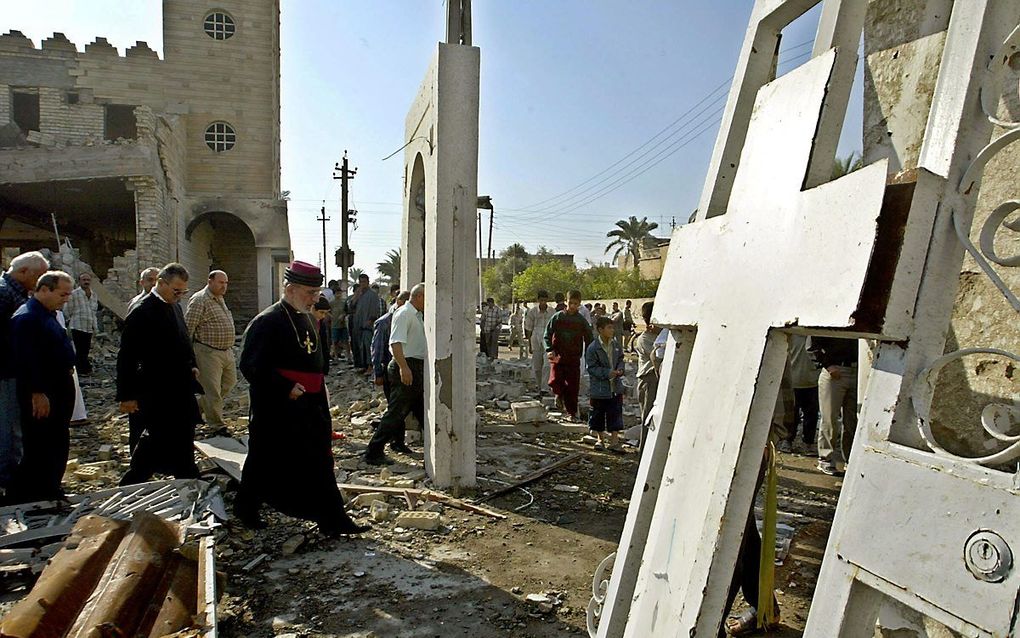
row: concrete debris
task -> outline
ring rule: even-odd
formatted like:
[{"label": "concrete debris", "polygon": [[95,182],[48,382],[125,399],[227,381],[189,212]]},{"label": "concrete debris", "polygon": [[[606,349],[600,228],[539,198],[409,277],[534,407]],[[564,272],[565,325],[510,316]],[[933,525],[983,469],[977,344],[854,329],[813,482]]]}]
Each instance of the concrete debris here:
[{"label": "concrete debris", "polygon": [[528,423],[543,422],[547,420],[547,412],[540,402],[536,401],[515,402],[510,405],[516,423]]},{"label": "concrete debris", "polygon": [[281,548],[281,552],[284,556],[293,554],[305,543],[306,537],[302,534],[296,534],[287,539],[283,544]]},{"label": "concrete debris", "polygon": [[377,500],[371,503],[370,508],[370,516],[374,522],[386,522],[391,516],[390,507],[386,502]]},{"label": "concrete debris", "polygon": [[441,522],[441,515],[437,512],[430,512],[406,511],[399,514],[395,520],[395,524],[401,527],[432,531],[439,529]]}]

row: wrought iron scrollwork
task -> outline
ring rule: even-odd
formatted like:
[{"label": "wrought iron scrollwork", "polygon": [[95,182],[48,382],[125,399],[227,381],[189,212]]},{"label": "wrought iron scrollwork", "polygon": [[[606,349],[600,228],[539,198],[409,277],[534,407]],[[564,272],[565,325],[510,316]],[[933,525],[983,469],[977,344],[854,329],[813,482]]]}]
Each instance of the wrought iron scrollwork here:
[{"label": "wrought iron scrollwork", "polygon": [[931,409],[935,387],[940,371],[950,363],[972,354],[985,354],[998,355],[1020,363],[1020,355],[996,348],[967,348],[947,354],[935,360],[918,376],[912,389],[911,397],[920,434],[926,443],[936,454],[957,460],[970,462],[988,466],[1000,465],[1020,459],[1020,435],[1009,434],[1020,422],[1020,406],[994,403],[985,407],[981,415],[981,424],[986,433],[994,439],[1005,444],[1004,448],[992,454],[979,457],[963,457],[948,451],[938,442],[932,430],[932,420]]},{"label": "wrought iron scrollwork", "polygon": [[601,561],[594,573],[592,584],[592,597],[587,606],[587,629],[590,637],[595,638],[597,634],[599,621],[610,582],[608,571],[616,556],[614,551]]},{"label": "wrought iron scrollwork", "polygon": [[[1014,56],[1020,54],[1020,26],[1017,26],[1003,42],[989,64],[980,91],[981,107],[988,120],[995,125],[1008,130],[993,140],[978,153],[965,172],[957,188],[960,194],[970,194],[976,185],[989,161],[1006,147],[1020,139],[1020,121],[1005,120],[997,117],[1003,79]],[[992,263],[1007,267],[1020,266],[1020,255],[1001,257],[995,252],[994,239],[1001,227],[1014,232],[1020,232],[1020,220],[1007,221],[1008,217],[1020,209],[1020,200],[1010,200],[997,207],[981,227],[978,247],[969,239],[973,219],[967,219],[954,209],[952,217],[955,230],[960,241],[971,256],[1016,311],[1020,313],[1020,300],[996,271]]]}]

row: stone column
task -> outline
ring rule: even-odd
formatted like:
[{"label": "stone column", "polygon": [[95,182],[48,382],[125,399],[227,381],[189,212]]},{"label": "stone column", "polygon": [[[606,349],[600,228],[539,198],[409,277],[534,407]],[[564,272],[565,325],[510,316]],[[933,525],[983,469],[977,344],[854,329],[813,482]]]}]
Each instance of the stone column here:
[{"label": "stone column", "polygon": [[[475,412],[474,301],[477,282],[474,239],[477,189],[479,50],[470,46],[441,43],[407,118],[407,139],[411,141],[405,152],[405,196],[402,286],[409,288],[418,282],[418,270],[424,262],[426,293],[425,326],[429,350],[426,371],[425,467],[436,486],[444,488],[470,488],[475,486]],[[419,175],[425,185],[424,252],[421,248],[421,224],[416,202]]]}]

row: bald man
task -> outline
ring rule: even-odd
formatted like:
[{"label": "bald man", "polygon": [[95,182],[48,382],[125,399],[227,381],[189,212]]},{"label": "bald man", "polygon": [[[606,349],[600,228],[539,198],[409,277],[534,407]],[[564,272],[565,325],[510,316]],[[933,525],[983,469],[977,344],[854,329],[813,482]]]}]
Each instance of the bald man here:
[{"label": "bald man", "polygon": [[207,285],[191,298],[185,316],[189,336],[192,340],[199,372],[199,380],[205,393],[198,399],[206,424],[218,429],[225,426],[222,412],[223,398],[237,383],[235,358],[232,350],[235,340],[235,328],[232,315],[224,300],[229,282],[227,274],[221,270],[214,270],[209,274]]}]

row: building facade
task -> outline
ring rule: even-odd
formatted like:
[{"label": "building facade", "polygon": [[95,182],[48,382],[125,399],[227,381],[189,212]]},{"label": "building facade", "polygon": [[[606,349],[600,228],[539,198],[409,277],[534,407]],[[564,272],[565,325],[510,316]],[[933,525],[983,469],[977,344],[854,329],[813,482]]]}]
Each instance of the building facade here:
[{"label": "building facade", "polygon": [[5,256],[40,247],[56,248],[55,232],[70,242],[107,288],[123,299],[133,296],[139,268],[180,260],[193,275],[192,289],[200,289],[209,270],[218,268],[229,272],[232,286],[227,298],[240,324],[277,299],[281,268],[291,257],[286,205],[280,190],[280,59],[279,0],[225,0],[212,4],[196,0],[163,0],[163,60],[142,41],[122,55],[102,37],[80,51],[59,32],[37,46],[16,30],[0,36],[0,244]]}]

